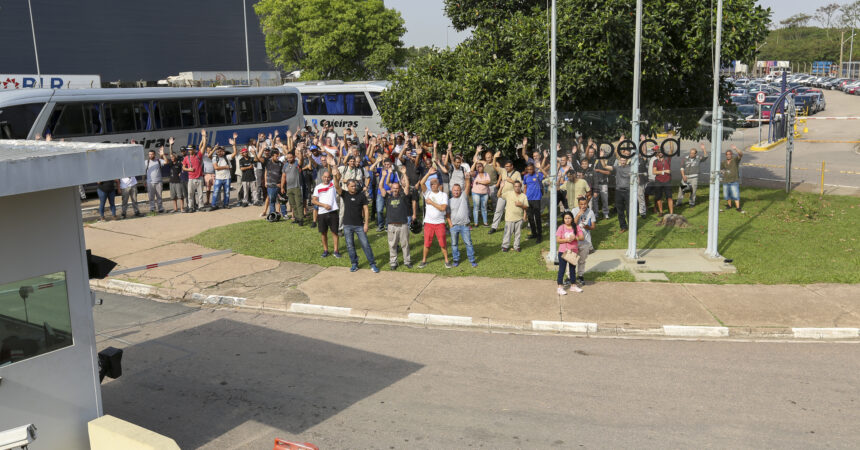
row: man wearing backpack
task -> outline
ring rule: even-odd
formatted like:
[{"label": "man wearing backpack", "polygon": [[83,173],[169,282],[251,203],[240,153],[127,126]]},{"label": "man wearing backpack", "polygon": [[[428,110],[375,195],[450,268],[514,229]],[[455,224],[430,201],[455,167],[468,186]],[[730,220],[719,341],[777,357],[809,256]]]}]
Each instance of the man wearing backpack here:
[{"label": "man wearing backpack", "polygon": [[162,165],[166,164],[163,144],[160,148],[160,158],[156,158],[156,154],[155,150],[149,150],[145,166],[145,179],[149,202],[151,212],[156,211],[159,213],[164,213],[162,198]]}]

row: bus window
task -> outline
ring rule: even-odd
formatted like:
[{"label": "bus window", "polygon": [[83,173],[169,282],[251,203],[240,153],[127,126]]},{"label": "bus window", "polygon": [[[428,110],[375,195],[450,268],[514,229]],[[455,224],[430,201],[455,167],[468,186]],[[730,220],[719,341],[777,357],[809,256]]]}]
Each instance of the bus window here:
[{"label": "bus window", "polygon": [[101,104],[96,103],[92,104],[84,105],[86,115],[88,120],[87,126],[90,135],[98,135],[103,133],[102,124],[103,110]]},{"label": "bus window", "polygon": [[218,125],[222,125],[228,123],[225,113],[225,103],[224,99],[205,99],[206,109],[207,124],[211,126]]},{"label": "bus window", "polygon": [[225,100],[225,111],[227,120],[229,124],[237,124],[238,122],[237,118],[236,103],[236,98],[229,98]]},{"label": "bus window", "polygon": [[255,122],[268,122],[268,115],[266,105],[266,101],[265,97],[255,97],[253,101]]},{"label": "bus window", "polygon": [[197,99],[196,102],[196,108],[197,112],[198,122],[200,126],[204,126],[208,124],[206,113],[205,104],[203,99]]},{"label": "bus window", "polygon": [[324,97],[325,106],[329,115],[343,115],[345,112],[344,98],[344,94],[326,94]]},{"label": "bus window", "polygon": [[182,128],[182,122],[180,114],[180,105],[178,101],[158,101],[154,103],[154,113],[156,121],[156,128],[163,129]]},{"label": "bus window", "polygon": [[182,127],[187,128],[196,126],[193,113],[194,107],[194,100],[190,99],[180,100],[180,109],[181,121]]},{"label": "bus window", "polygon": [[296,97],[292,95],[281,95],[277,96],[269,96],[269,111],[271,120],[275,122],[280,122],[295,116],[297,108]]},{"label": "bus window", "polygon": [[9,106],[0,108],[0,139],[26,139],[38,115],[44,107],[45,103],[34,103],[28,104]]},{"label": "bus window", "polygon": [[381,94],[381,92],[369,92],[372,101],[377,110],[379,109],[379,98]]},{"label": "bus window", "polygon": [[106,104],[106,118],[109,118],[106,125],[106,132],[119,133],[136,131],[137,118],[135,116],[135,106],[131,103],[113,103],[111,104]]},{"label": "bus window", "polygon": [[55,116],[57,120],[51,129],[52,136],[56,138],[79,136],[87,134],[87,120],[84,114],[84,104],[68,104],[57,107],[60,108],[53,113],[52,120]]},{"label": "bus window", "polygon": [[323,94],[302,94],[304,115],[325,115],[328,113],[326,108],[324,96]]},{"label": "bus window", "polygon": [[346,115],[369,116],[373,115],[370,105],[364,92],[358,92],[354,93],[349,93],[345,94]]},{"label": "bus window", "polygon": [[135,117],[137,120],[137,126],[138,130],[145,131],[150,131],[154,129],[153,127],[151,111],[151,104],[147,102],[135,104]]},{"label": "bus window", "polygon": [[238,101],[239,107],[238,115],[239,123],[247,124],[248,123],[255,123],[254,114],[252,104],[252,98],[248,97],[239,97]]}]

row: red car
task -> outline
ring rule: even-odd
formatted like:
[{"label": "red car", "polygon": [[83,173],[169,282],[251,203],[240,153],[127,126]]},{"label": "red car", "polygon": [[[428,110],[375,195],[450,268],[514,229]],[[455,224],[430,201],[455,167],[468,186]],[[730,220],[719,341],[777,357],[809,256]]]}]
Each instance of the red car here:
[{"label": "red car", "polygon": [[849,94],[853,94],[860,95],[860,92],[858,92],[858,89],[860,89],[860,86],[854,86],[849,88],[848,88],[846,92]]},{"label": "red car", "polygon": [[770,117],[770,113],[773,106],[773,103],[762,103],[761,106],[761,115],[762,119],[769,119]]}]

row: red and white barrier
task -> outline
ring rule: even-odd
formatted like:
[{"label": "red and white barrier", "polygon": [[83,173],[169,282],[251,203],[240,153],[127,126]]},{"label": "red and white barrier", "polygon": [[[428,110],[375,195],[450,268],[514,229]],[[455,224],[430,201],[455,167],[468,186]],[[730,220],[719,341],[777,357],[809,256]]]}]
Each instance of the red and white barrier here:
[{"label": "red and white barrier", "polygon": [[126,269],[112,271],[108,276],[110,277],[143,270],[147,270],[174,264],[190,261],[194,261],[209,257],[230,253],[232,253],[231,249],[224,250],[215,252],[176,259],[167,261],[138,266]]}]

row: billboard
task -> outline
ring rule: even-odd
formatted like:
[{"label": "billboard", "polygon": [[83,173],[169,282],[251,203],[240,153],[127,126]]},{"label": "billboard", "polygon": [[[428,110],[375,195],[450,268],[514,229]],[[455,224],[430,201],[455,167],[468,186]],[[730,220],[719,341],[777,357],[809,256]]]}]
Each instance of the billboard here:
[{"label": "billboard", "polygon": [[834,67],[834,63],[830,61],[815,61],[812,63],[811,74],[814,75],[818,75],[820,76],[829,75]]},{"label": "billboard", "polygon": [[101,80],[99,75],[49,75],[43,74],[40,76],[33,74],[0,74],[0,91],[5,90],[33,88],[68,89],[101,88]]}]

